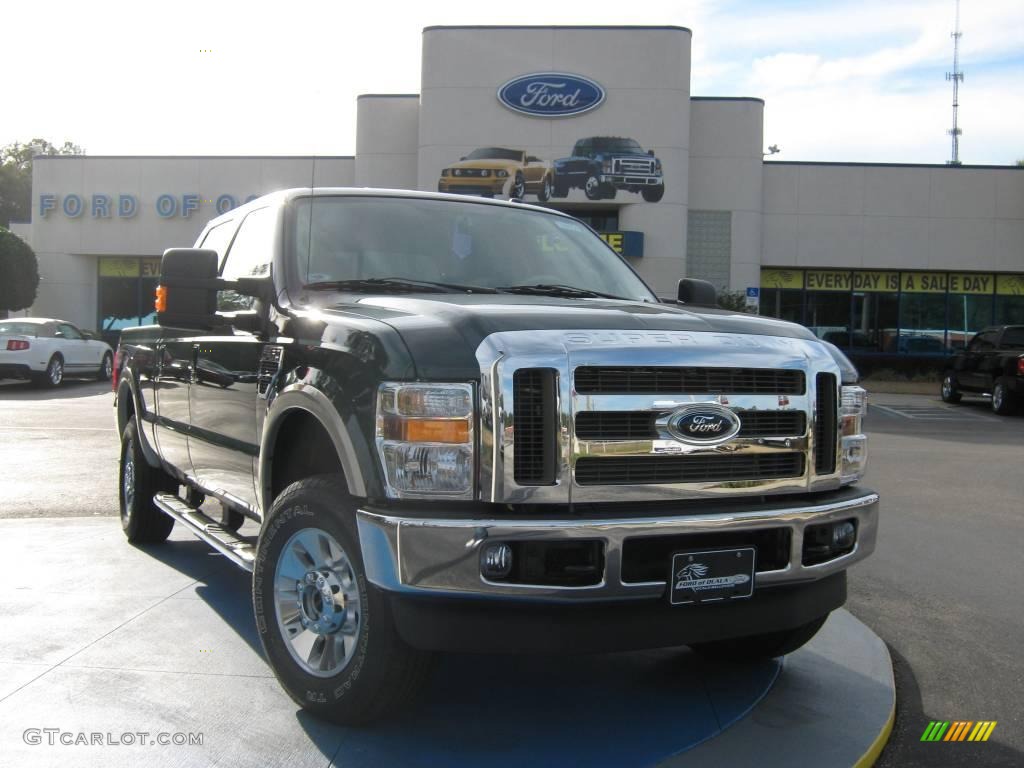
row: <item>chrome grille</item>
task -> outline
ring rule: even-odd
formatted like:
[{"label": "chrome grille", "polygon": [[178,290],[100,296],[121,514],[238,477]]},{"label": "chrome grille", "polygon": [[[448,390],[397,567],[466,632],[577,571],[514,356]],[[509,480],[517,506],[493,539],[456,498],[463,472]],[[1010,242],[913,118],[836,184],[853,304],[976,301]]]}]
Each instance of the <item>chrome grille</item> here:
[{"label": "chrome grille", "polygon": [[614,160],[613,170],[617,173],[629,173],[650,174],[654,173],[655,164],[653,159],[637,158],[618,158]]},{"label": "chrome grille", "polygon": [[[838,430],[827,423],[830,412],[837,421],[838,369],[828,352],[814,340],[692,331],[547,330],[498,332],[487,337],[477,352],[481,375],[481,498],[505,504],[606,503],[710,499],[829,490],[841,486],[834,452],[831,472],[826,459],[817,459],[830,434],[838,451]],[[705,404],[728,408],[739,417],[741,432],[723,442],[702,444],[681,440],[671,421],[679,409]],[[540,401],[533,385],[523,387],[538,371],[547,371],[547,383],[540,387],[551,396]]]},{"label": "chrome grille", "polygon": [[830,474],[836,471],[837,455],[838,403],[837,381],[834,375],[826,373],[818,373],[816,379],[816,387],[817,395],[815,411],[815,469],[818,474]]},{"label": "chrome grille", "polygon": [[631,456],[620,458],[598,458],[582,457],[577,460],[575,470],[576,481],[581,485],[614,485],[729,482],[800,477],[804,470],[804,456],[798,453],[741,455],[723,454],[676,456]]},{"label": "chrome grille", "polygon": [[[575,424],[576,437],[582,440],[613,440],[620,441],[631,440],[656,439],[660,436],[656,425],[657,419],[666,417],[671,411],[582,411],[577,414]],[[774,411],[734,410],[740,419],[741,427],[737,437],[802,437],[806,431],[806,414],[801,411],[790,410]]]},{"label": "chrome grille", "polygon": [[689,394],[803,394],[805,389],[804,373],[798,370],[697,367],[603,367],[578,367],[575,372],[575,384],[577,392],[584,394],[614,393]]}]

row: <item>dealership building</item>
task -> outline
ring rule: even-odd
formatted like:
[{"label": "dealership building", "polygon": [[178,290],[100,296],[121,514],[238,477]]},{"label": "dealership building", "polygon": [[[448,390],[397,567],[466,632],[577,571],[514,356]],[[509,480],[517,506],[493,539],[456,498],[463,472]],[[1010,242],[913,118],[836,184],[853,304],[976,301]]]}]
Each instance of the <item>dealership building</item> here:
[{"label": "dealership building", "polygon": [[78,156],[38,157],[33,166],[32,221],[12,225],[39,255],[41,282],[32,314],[63,317],[113,338],[123,326],[152,322],[151,301],[164,248],[192,244],[207,220],[254,197],[279,189],[310,185],[438,190],[509,197],[566,210],[591,225],[663,296],[673,295],[679,277],[697,277],[745,294],[761,313],[802,322],[824,337],[856,352],[941,354],[962,342],[966,334],[992,323],[1024,323],[1024,169],[1009,167],[764,161],[763,100],[746,97],[691,96],[691,31],[678,27],[429,27],[423,33],[421,88],[419,94],[368,94],[358,98],[354,156]]}]

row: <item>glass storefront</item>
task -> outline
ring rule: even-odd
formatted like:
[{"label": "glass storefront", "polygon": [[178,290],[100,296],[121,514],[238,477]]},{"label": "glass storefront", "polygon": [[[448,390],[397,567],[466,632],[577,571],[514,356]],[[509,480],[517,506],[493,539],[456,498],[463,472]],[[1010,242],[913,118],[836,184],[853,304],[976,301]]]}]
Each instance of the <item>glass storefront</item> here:
[{"label": "glass storefront", "polygon": [[157,257],[100,257],[98,265],[98,330],[103,339],[112,345],[116,345],[121,329],[130,326],[155,324],[154,294],[158,281],[161,259]]},{"label": "glass storefront", "polygon": [[787,268],[762,268],[760,313],[804,324],[820,337],[854,354],[947,355],[963,347],[976,332],[989,325],[998,324],[1024,323],[1024,274],[1013,274],[864,270],[818,270]]}]

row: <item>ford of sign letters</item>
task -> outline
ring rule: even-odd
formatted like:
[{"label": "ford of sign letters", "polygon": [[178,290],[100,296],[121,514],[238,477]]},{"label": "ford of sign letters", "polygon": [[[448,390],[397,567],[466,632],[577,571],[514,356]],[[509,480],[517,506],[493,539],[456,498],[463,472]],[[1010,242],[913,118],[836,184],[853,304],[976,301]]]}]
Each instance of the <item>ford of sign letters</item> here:
[{"label": "ford of sign letters", "polygon": [[513,78],[498,89],[497,96],[503,105],[517,112],[540,117],[561,117],[580,114],[598,107],[605,98],[605,91],[598,83],[583,77],[561,73],[536,73]]}]

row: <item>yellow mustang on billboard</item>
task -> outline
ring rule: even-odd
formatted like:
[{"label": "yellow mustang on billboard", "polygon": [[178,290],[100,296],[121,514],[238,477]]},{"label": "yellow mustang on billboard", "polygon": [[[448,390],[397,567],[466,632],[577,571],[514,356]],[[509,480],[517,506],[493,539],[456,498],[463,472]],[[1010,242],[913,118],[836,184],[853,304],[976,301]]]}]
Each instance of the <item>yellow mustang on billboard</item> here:
[{"label": "yellow mustang on billboard", "polygon": [[476,149],[455,164],[442,170],[438,185],[438,192],[479,195],[486,197],[505,195],[511,198],[523,198],[527,194],[535,194],[541,203],[550,200],[552,188],[552,176],[550,168],[540,159],[521,150],[493,147]]}]

